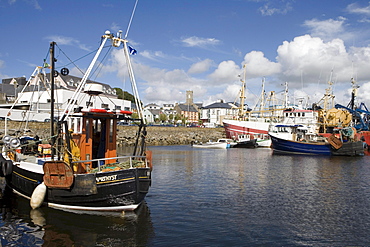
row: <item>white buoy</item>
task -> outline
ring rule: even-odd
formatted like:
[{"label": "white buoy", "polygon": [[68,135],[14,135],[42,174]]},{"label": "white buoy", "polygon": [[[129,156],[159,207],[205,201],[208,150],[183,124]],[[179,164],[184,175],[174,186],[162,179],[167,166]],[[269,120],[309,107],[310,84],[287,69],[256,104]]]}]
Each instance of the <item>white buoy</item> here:
[{"label": "white buoy", "polygon": [[31,205],[32,209],[36,209],[36,208],[40,207],[44,200],[46,193],[47,188],[43,181],[42,183],[37,186],[34,190],[32,194],[30,202],[30,207]]}]

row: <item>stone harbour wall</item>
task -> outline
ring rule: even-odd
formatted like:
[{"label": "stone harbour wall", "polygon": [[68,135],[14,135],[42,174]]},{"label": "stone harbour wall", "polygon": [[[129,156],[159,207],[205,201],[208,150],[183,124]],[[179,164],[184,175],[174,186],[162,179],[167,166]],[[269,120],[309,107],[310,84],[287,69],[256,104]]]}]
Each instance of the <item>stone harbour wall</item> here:
[{"label": "stone harbour wall", "polygon": [[[193,127],[195,128],[183,127],[158,127],[149,126],[147,129],[147,143],[149,146],[166,145],[186,145],[192,142],[206,142],[210,140],[216,141],[220,138],[225,138],[225,132],[223,128],[201,128]],[[135,132],[133,129],[138,128],[134,126],[119,126],[118,131],[117,138],[119,145],[126,146],[133,145],[135,138]]]},{"label": "stone harbour wall", "polygon": [[[147,145],[151,146],[166,145],[187,145],[193,142],[206,142],[210,140],[216,141],[220,138],[225,138],[225,132],[223,128],[214,128],[182,127],[167,127],[147,126]],[[15,135],[16,130],[25,128],[29,129],[28,134],[32,136],[38,135],[42,139],[46,139],[50,134],[49,127],[51,123],[29,122],[26,127],[24,122],[23,122],[9,121],[8,134]],[[138,128],[137,126],[118,126],[117,135],[117,143],[121,146],[133,146],[136,139],[136,132]],[[4,121],[0,121],[0,141],[4,134]]]}]

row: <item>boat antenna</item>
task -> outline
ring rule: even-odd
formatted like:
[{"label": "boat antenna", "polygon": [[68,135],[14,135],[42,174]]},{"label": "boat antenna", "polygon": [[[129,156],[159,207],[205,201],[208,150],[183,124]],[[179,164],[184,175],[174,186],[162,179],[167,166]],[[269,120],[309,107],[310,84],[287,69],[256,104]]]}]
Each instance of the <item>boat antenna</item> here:
[{"label": "boat antenna", "polygon": [[134,12],[135,13],[138,1],[139,0],[136,0],[132,13],[130,19],[127,30],[126,31],[126,35],[125,33],[124,39],[126,39],[128,35],[128,33],[130,29],[131,24],[134,16]]}]

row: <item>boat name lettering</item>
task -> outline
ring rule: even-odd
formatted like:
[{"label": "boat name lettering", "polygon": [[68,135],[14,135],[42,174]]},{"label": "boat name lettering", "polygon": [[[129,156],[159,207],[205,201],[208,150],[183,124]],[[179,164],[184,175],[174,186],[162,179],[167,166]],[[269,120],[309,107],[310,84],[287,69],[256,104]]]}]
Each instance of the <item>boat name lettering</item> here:
[{"label": "boat name lettering", "polygon": [[109,175],[111,176],[98,177],[96,178],[97,182],[102,182],[116,180],[117,176],[118,175]]}]

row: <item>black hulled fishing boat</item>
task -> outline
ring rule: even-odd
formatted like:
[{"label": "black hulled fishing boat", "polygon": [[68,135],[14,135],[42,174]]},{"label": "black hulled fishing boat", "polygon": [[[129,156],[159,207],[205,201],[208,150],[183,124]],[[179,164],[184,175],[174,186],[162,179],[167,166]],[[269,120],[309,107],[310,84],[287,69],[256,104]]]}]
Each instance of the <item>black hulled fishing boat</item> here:
[{"label": "black hulled fishing boat", "polygon": [[[65,210],[96,211],[116,211],[135,210],[145,198],[151,184],[151,174],[152,168],[150,151],[146,150],[145,140],[146,136],[146,126],[143,118],[141,105],[130,60],[130,49],[127,44],[127,40],[121,37],[122,32],[117,33],[117,38],[107,30],[102,37],[102,41],[98,51],[77,88],[67,107],[58,118],[54,117],[54,100],[53,96],[55,70],[54,65],[54,53],[55,41],[50,44],[51,69],[50,73],[51,95],[50,139],[41,141],[34,137],[19,135],[11,136],[6,134],[3,139],[4,144],[0,160],[1,170],[0,175],[5,177],[7,186],[16,193],[31,200],[30,201],[32,208],[36,208],[42,205]],[[132,113],[126,110],[101,108],[94,106],[93,101],[95,97],[100,97],[102,93],[100,85],[88,82],[89,75],[107,41],[111,41],[111,47],[122,47],[125,57],[138,110],[138,117],[134,119]],[[135,145],[131,155],[117,156],[117,123],[122,120],[133,121],[138,125]],[[84,107],[80,102],[82,92],[89,95],[89,103]],[[31,153],[30,150],[38,150]]]}]

